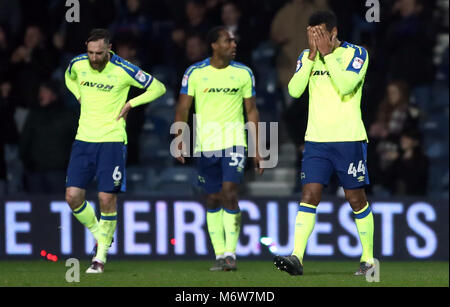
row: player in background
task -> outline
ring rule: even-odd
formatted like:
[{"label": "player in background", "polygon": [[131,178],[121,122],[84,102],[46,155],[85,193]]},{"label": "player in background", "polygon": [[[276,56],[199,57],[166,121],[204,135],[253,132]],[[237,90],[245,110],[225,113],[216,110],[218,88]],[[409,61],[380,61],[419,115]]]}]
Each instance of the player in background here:
[{"label": "player in background", "polygon": [[363,84],[368,65],[368,52],[363,48],[337,39],[338,30],[335,14],[329,11],[318,11],[310,17],[307,33],[310,49],[304,50],[298,58],[296,71],[288,85],[289,94],[295,98],[300,97],[309,83],[309,111],[301,173],[302,195],[296,219],[294,249],[292,255],[286,257],[276,256],[274,260],[276,267],[293,275],[303,275],[303,257],[308,239],[314,227],[316,216],[316,208],[320,202],[323,187],[327,185],[333,172],[335,171],[344,190],[346,198],[352,208],[362,248],[362,255],[360,259],[360,268],[354,275],[364,275],[373,264],[373,240],[374,224],[370,206],[367,201],[364,187],[369,183],[366,161],[367,145],[368,140],[362,119],[360,106]]},{"label": "player in background", "polygon": [[[126,182],[125,166],[127,137],[125,127],[125,120],[128,113],[133,107],[153,101],[165,93],[165,86],[152,76],[116,55],[111,50],[110,37],[108,31],[104,29],[93,29],[86,42],[87,52],[72,59],[65,73],[66,86],[75,96],[81,105],[78,129],[72,148],[66,179],[66,199],[75,216],[83,225],[89,229],[97,241],[96,253],[86,273],[103,273],[108,251],[112,242],[117,220],[117,193],[125,192]],[[101,214],[99,222],[92,206],[86,200],[86,188],[93,179],[95,175],[98,185],[98,195]],[[144,93],[127,102],[127,96],[130,86],[146,89]]]},{"label": "player in background", "polygon": [[[197,129],[195,153],[201,153],[197,159],[198,171],[198,182],[206,194],[207,218],[207,226],[216,257],[216,261],[210,271],[225,270],[237,270],[235,253],[240,231],[241,215],[238,203],[238,188],[243,176],[247,150],[247,143],[244,126],[244,107],[248,121],[254,124],[257,129],[259,118],[259,114],[256,106],[254,78],[252,71],[247,66],[234,61],[237,47],[233,33],[229,31],[224,27],[215,27],[209,33],[207,39],[208,46],[211,57],[194,64],[187,69],[183,77],[179,100],[176,109],[175,122],[187,122],[190,107],[195,98],[195,112]],[[258,150],[258,131],[249,129],[249,137],[253,138],[256,148],[256,153],[254,159],[255,168],[259,174],[263,174],[263,169],[259,167],[260,157]],[[186,153],[181,152],[183,144],[179,143],[180,156],[176,158],[183,164]]]}]

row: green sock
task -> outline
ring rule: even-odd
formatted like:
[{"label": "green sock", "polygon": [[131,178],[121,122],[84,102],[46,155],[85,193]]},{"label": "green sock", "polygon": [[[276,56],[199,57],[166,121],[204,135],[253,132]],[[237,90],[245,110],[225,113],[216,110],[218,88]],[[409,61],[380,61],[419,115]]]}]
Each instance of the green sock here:
[{"label": "green sock", "polygon": [[239,209],[234,210],[224,209],[223,216],[223,223],[225,234],[225,253],[235,254],[236,249],[239,236],[240,232],[241,220],[241,213]]},{"label": "green sock", "polygon": [[355,221],[359,235],[363,250],[360,262],[365,262],[373,264],[373,246],[374,224],[373,215],[370,207],[368,203],[362,210],[356,212],[352,212],[354,213]]},{"label": "green sock", "polygon": [[296,219],[295,229],[294,246],[293,255],[297,256],[303,266],[303,258],[309,236],[310,236],[314,228],[316,217],[316,207],[305,203],[300,203]]},{"label": "green sock", "polygon": [[222,256],[225,252],[225,240],[224,233],[223,216],[223,212],[222,208],[218,208],[220,209],[207,210],[206,218],[207,220],[207,225],[209,234],[214,250],[216,256]]},{"label": "green sock", "polygon": [[101,213],[100,223],[99,221],[100,235],[98,241],[98,245],[97,252],[95,258],[106,264],[106,259],[109,248],[112,242],[117,222],[117,212],[112,213]]},{"label": "green sock", "polygon": [[88,202],[89,201],[84,201],[82,205],[74,210],[73,209],[73,214],[81,224],[88,228],[89,230],[93,235],[96,240],[98,240],[100,233],[99,223],[96,217],[94,209]]}]

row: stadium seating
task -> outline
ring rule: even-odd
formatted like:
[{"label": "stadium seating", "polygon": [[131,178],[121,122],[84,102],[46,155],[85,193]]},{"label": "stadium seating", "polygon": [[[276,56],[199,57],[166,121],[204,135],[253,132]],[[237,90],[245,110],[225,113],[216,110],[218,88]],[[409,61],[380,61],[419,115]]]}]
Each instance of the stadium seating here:
[{"label": "stadium seating", "polygon": [[424,138],[424,146],[427,156],[431,158],[441,158],[448,157],[449,152],[448,145],[449,132],[448,131],[448,107],[444,108],[440,108],[439,112],[434,113],[429,115],[427,119],[422,123],[421,128]]},{"label": "stadium seating", "polygon": [[429,113],[425,120],[421,123],[421,130],[423,134],[423,146],[425,153],[430,159],[428,194],[431,196],[437,196],[448,197],[449,186],[448,188],[449,166],[448,160],[449,156],[449,149],[448,145],[449,141],[449,117],[448,92],[438,85],[435,89],[433,103],[432,107],[433,111]]},{"label": "stadium seating", "polygon": [[435,159],[430,159],[429,177],[428,188],[428,195],[431,197],[441,197],[448,198],[449,194],[449,187],[448,183],[449,179],[449,162],[448,158],[439,158]]},{"label": "stadium seating", "polygon": [[152,168],[148,168],[136,166],[128,167],[127,168],[126,172],[127,176],[127,191],[134,194],[138,195],[142,195],[152,191],[157,183],[158,177],[156,171]]},{"label": "stadium seating", "polygon": [[172,167],[168,168],[161,173],[158,182],[155,187],[154,191],[163,195],[182,196],[191,196],[195,195],[198,190],[197,185],[197,173],[195,168],[179,166],[180,167]]},{"label": "stadium seating", "polygon": [[151,74],[157,79],[163,83],[164,84],[172,84],[172,79],[173,73],[172,69],[168,66],[164,65],[154,65],[152,68]]}]

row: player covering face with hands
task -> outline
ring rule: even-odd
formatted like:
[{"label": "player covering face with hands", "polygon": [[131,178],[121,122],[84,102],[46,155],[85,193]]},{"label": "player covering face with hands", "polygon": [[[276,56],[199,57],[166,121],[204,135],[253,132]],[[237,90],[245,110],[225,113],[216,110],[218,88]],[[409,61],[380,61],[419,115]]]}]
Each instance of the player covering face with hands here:
[{"label": "player covering face with hands", "polygon": [[373,266],[373,235],[374,227],[371,209],[367,201],[364,188],[369,182],[367,167],[367,135],[361,117],[360,107],[364,80],[368,64],[368,52],[362,47],[338,40],[337,19],[331,11],[318,11],[311,16],[306,30],[310,48],[302,52],[298,58],[296,70],[288,85],[289,94],[295,98],[300,97],[308,85],[309,91],[309,108],[308,119],[300,178],[302,183],[302,194],[295,225],[295,243],[292,255],[286,257],[276,256],[274,260],[276,267],[293,275],[303,275],[303,259],[307,241],[314,228],[317,207],[320,203],[323,187],[327,185],[332,174],[336,173],[344,190],[346,198],[352,209],[362,247],[359,270],[354,275],[363,275]]}]

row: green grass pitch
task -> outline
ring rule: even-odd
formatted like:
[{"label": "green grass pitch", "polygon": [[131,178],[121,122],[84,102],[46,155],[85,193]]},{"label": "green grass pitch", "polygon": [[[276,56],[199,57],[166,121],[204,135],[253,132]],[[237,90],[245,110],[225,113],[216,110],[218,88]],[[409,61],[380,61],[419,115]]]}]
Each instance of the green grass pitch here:
[{"label": "green grass pitch", "polygon": [[65,258],[57,262],[41,261],[0,261],[0,287],[11,286],[99,286],[106,287],[110,286],[193,287],[276,287],[347,286],[382,287],[395,286],[399,287],[432,286],[449,287],[449,262],[381,262],[380,269],[380,282],[367,282],[364,276],[352,276],[358,265],[358,262],[345,262],[313,261],[305,262],[304,276],[291,276],[284,272],[278,271],[271,261],[247,261],[243,260],[238,262],[238,270],[234,272],[209,272],[208,269],[212,261],[114,261],[108,263],[103,274],[93,275],[84,273],[89,264],[88,260],[80,261],[80,282],[68,283],[65,278],[66,271],[70,268],[65,266]]}]

